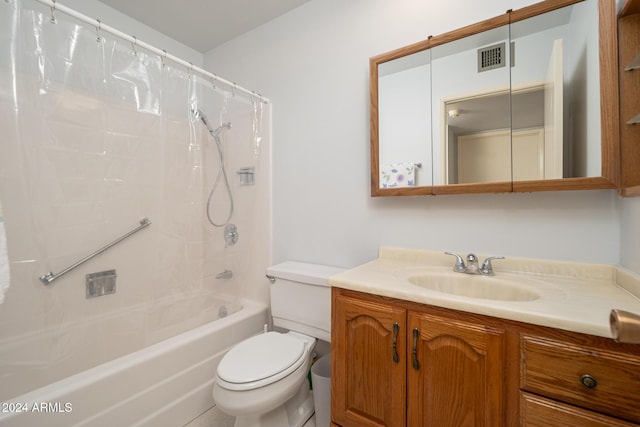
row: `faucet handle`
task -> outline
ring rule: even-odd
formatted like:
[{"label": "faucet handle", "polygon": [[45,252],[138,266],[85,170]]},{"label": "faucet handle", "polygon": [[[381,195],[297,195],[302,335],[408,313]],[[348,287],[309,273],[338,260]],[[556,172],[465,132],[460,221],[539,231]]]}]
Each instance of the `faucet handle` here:
[{"label": "faucet handle", "polygon": [[481,267],[480,270],[481,274],[486,275],[494,275],[494,271],[493,270],[491,261],[495,259],[505,259],[505,257],[503,256],[492,256],[494,257],[489,257],[483,262]]},{"label": "faucet handle", "polygon": [[450,255],[456,257],[456,261],[455,265],[453,269],[456,272],[465,272],[466,270],[466,266],[461,256],[457,254],[448,252],[444,252],[445,254]]}]

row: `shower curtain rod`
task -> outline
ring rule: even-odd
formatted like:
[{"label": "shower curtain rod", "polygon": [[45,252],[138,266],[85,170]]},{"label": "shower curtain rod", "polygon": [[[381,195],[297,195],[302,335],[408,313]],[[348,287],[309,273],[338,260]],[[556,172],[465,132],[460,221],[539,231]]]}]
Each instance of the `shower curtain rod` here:
[{"label": "shower curtain rod", "polygon": [[258,99],[264,103],[270,103],[269,99],[254,91],[249,90],[233,82],[227,80],[196,66],[189,62],[170,54],[165,50],[160,49],[112,27],[104,24],[98,19],[91,18],[75,10],[61,4],[58,4],[56,0],[34,0],[51,8],[52,17],[55,17],[54,12],[59,11],[86,23],[96,27],[99,36],[100,31],[104,31],[130,42],[135,48],[140,47],[158,55],[164,60],[168,59],[176,63],[184,66],[191,72],[196,72],[208,78],[216,81],[230,87],[232,91],[237,90],[242,92],[254,99]]}]

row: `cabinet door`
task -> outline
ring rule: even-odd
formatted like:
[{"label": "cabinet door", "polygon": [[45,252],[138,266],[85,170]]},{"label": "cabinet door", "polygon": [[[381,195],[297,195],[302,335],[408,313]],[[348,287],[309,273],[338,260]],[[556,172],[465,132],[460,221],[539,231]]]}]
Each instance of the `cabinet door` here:
[{"label": "cabinet door", "polygon": [[408,319],[409,334],[408,345],[409,358],[408,367],[408,425],[428,427],[497,427],[505,425],[504,380],[504,361],[505,331],[445,317],[416,312],[409,312]]},{"label": "cabinet door", "polygon": [[333,304],[332,341],[332,421],[344,427],[355,426],[405,426],[406,416],[406,310],[381,303],[340,296],[334,292]]}]

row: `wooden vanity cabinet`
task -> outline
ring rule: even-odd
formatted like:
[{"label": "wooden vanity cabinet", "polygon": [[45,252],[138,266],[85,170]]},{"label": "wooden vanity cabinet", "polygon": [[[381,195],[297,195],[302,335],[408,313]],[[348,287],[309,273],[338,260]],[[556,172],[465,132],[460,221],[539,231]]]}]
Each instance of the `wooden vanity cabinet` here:
[{"label": "wooden vanity cabinet", "polygon": [[404,305],[390,299],[333,288],[332,308],[332,421],[341,427],[360,426],[419,426],[448,427],[471,426],[499,427],[505,425],[505,376],[504,372],[505,332],[498,328],[488,327],[469,320],[444,316],[442,310],[418,305]]},{"label": "wooden vanity cabinet", "polygon": [[516,426],[529,427],[640,427],[640,345],[619,344],[610,339],[420,304],[336,288],[332,289],[332,425],[344,427],[364,426],[455,427],[465,426],[484,427]]}]

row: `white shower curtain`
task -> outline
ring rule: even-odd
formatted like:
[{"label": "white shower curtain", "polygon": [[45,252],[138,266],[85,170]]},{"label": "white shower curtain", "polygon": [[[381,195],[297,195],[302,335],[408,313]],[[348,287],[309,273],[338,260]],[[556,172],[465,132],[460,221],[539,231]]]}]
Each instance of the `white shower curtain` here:
[{"label": "white shower curtain", "polygon": [[6,233],[2,216],[1,209],[0,211],[0,304],[4,302],[4,295],[9,287],[10,279],[10,274],[8,256],[6,241]]}]

